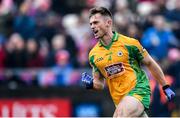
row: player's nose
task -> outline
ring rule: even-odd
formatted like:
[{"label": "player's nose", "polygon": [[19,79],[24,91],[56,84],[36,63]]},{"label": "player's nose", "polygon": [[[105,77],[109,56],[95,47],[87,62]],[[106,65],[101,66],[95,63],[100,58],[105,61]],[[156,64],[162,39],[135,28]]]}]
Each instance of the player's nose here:
[{"label": "player's nose", "polygon": [[95,25],[92,23],[90,27],[91,27],[92,31],[93,30],[95,29]]}]

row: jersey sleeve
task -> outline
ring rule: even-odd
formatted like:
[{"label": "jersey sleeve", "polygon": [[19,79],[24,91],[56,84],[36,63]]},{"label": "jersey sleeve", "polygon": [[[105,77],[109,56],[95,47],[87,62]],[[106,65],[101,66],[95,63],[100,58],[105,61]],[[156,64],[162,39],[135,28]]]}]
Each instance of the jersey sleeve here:
[{"label": "jersey sleeve", "polygon": [[89,55],[89,62],[92,68],[93,68],[93,72],[95,72],[99,71],[97,67],[94,62],[94,57],[96,56],[92,55]]},{"label": "jersey sleeve", "polygon": [[143,58],[147,56],[148,53],[144,47],[143,49],[143,47],[138,40],[134,39],[133,38],[134,42],[134,46],[137,48],[134,48],[134,50],[135,56],[138,61],[142,61]]}]

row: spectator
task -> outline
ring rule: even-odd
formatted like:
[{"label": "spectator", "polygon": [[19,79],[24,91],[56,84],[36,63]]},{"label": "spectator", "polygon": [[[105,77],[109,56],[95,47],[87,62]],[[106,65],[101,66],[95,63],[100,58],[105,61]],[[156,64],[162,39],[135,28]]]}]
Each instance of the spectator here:
[{"label": "spectator", "polygon": [[117,27],[115,27],[116,31],[118,31],[124,34],[127,34],[127,28],[128,24],[133,22],[135,21],[135,17],[134,15],[129,8],[128,3],[126,0],[122,0],[118,1],[118,0],[116,1],[116,5],[115,9],[116,7],[115,11],[116,9],[114,16],[114,20],[115,24],[113,24]]},{"label": "spectator", "polygon": [[165,28],[166,24],[164,17],[160,15],[156,15],[155,17],[154,15],[153,26],[153,27],[148,28],[143,34],[143,36],[141,40],[142,44],[154,58],[160,61],[164,59],[167,55],[167,53],[171,45],[176,46],[178,45],[178,43],[175,37],[171,31],[171,30],[166,27]]},{"label": "spectator", "polygon": [[19,13],[16,17],[15,15],[14,22],[14,31],[18,33],[26,40],[29,38],[31,38],[35,36],[35,33],[36,23],[34,18],[28,15],[30,8],[29,2],[26,1],[28,0],[25,0],[21,5],[19,9],[19,10],[18,14]]},{"label": "spectator", "polygon": [[62,86],[66,86],[70,84],[71,83],[70,76],[71,78],[71,74],[73,70],[72,64],[68,62],[70,61],[69,60],[70,56],[68,51],[64,50],[60,50],[58,51],[57,51],[55,56],[56,60],[56,63],[52,69],[52,70],[54,73],[56,77],[56,85],[60,86],[64,85]]},{"label": "spectator", "polygon": [[7,37],[11,35],[13,32],[13,27],[12,29],[13,25],[13,19],[14,19],[13,15],[13,11],[15,11],[14,6],[14,1],[12,0],[0,0],[0,35]]},{"label": "spectator", "polygon": [[19,34],[15,33],[13,34],[12,34],[9,40],[6,45],[7,56],[5,57],[7,57],[5,61],[5,63],[6,67],[13,68],[25,68],[26,66],[26,57],[25,44],[24,40]]},{"label": "spectator", "polygon": [[26,48],[27,53],[26,51],[27,63],[27,68],[39,68],[44,66],[44,58],[43,58],[41,54],[40,56],[39,50],[39,46],[37,42],[36,43],[35,39],[30,39],[27,41]]},{"label": "spectator", "polygon": [[173,31],[176,37],[180,40],[180,2],[177,0],[175,0],[175,4],[174,2],[175,8],[172,9],[166,12],[166,15],[165,15],[168,20],[169,21]]},{"label": "spectator", "polygon": [[167,60],[169,64],[167,68],[166,69],[166,73],[174,78],[174,86],[176,89],[180,88],[180,68],[179,70],[180,64],[180,51],[178,49],[174,48],[172,49],[170,49],[168,53],[168,57]]},{"label": "spectator", "polygon": [[140,33],[142,32],[140,32],[141,30],[136,23],[131,23],[133,24],[129,24],[127,28],[127,34],[128,36],[133,38],[140,39],[141,35]]},{"label": "spectator", "polygon": [[51,49],[47,56],[46,60],[45,58],[45,62],[46,66],[45,64],[46,67],[50,67],[54,65],[55,65],[55,55],[58,50],[65,49],[66,43],[66,41],[64,40],[66,40],[64,35],[62,34],[56,34],[52,39],[51,45]]}]

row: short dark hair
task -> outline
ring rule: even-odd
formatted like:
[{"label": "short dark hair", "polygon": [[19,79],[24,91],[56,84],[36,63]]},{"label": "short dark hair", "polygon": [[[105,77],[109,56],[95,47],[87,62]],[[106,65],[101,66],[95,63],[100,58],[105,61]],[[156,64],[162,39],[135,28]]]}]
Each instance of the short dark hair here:
[{"label": "short dark hair", "polygon": [[110,10],[106,9],[108,8],[102,7],[95,7],[89,10],[89,18],[90,18],[94,15],[99,13],[100,14],[104,16],[110,16],[108,17],[112,18],[112,14],[111,14]]}]

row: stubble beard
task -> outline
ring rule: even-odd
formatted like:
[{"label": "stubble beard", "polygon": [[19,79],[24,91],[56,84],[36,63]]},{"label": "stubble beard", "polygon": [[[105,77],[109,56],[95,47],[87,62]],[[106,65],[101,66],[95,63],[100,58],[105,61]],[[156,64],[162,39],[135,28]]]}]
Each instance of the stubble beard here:
[{"label": "stubble beard", "polygon": [[103,40],[107,33],[106,31],[102,32],[103,34],[99,37],[98,38],[99,40]]}]

